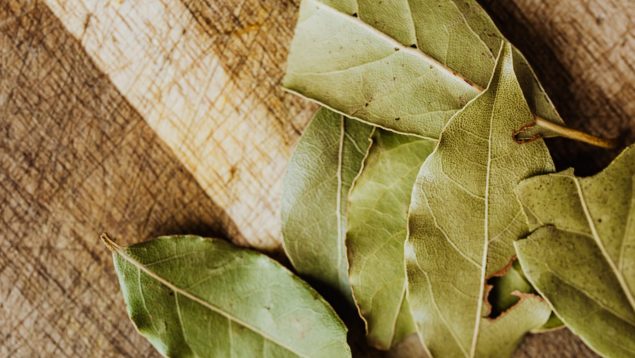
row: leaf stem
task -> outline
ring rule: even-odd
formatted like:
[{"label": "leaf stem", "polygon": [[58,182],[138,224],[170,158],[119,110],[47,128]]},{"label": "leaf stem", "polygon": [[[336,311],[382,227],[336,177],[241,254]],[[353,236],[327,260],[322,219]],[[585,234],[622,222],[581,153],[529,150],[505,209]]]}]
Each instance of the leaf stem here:
[{"label": "leaf stem", "polygon": [[535,121],[536,126],[546,129],[559,135],[566,138],[586,143],[595,146],[608,149],[614,149],[617,145],[615,140],[600,138],[578,130],[554,123],[543,118],[536,116]]},{"label": "leaf stem", "polygon": [[[396,49],[409,53],[421,58],[431,65],[436,67],[452,76],[479,93],[484,92],[486,88],[469,80],[461,74],[451,68],[418,48],[411,48],[380,31],[358,18],[346,15],[331,6],[319,3],[320,8],[328,11],[337,16],[343,16],[348,21],[353,21],[356,25],[361,27],[379,37]],[[525,129],[535,126],[541,127],[566,138],[586,143],[595,146],[608,149],[612,149],[618,146],[616,141],[597,137],[578,130],[572,129],[565,126],[554,123],[535,115],[535,122],[531,125],[526,126],[517,131],[514,136],[520,133]],[[527,143],[542,138],[541,134],[538,134],[526,139],[517,140],[518,144]],[[305,98],[309,97],[292,90],[288,90]],[[326,104],[316,101],[320,105],[324,106]],[[326,107],[332,110],[334,109],[327,106]],[[360,120],[360,118],[354,117],[355,119]],[[350,116],[352,114],[344,114]],[[342,112],[336,111],[337,112],[343,114]]]},{"label": "leaf stem", "polygon": [[122,248],[113,241],[107,233],[103,232],[99,237],[102,241],[108,248],[108,249],[113,252],[117,252]]}]

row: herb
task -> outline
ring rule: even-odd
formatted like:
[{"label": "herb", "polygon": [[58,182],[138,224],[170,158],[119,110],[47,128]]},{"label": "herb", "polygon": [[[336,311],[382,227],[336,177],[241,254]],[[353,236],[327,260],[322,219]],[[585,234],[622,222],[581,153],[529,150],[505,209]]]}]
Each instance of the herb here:
[{"label": "herb", "polygon": [[221,240],[190,236],[169,236],[124,248],[118,246],[107,237],[101,237],[113,252],[113,258],[130,317],[139,331],[164,355],[180,357],[259,356],[344,357],[351,356],[346,341],[346,329],[329,305],[311,288],[280,265],[262,254],[237,248]]},{"label": "herb", "polygon": [[402,135],[378,129],[374,133],[372,146],[364,163],[363,170],[355,182],[349,198],[347,222],[346,244],[350,269],[350,279],[356,303],[367,327],[369,344],[385,350],[400,342],[410,334],[416,332],[406,295],[406,281],[404,257],[404,243],[407,237],[407,223],[408,209],[412,188],[421,164],[434,148],[434,143],[430,141]]},{"label": "herb", "polygon": [[524,275],[518,261],[514,260],[511,265],[509,265],[503,269],[500,275],[495,275],[487,281],[486,288],[488,300],[493,303],[492,309],[489,313],[488,317],[496,317],[515,305],[519,301],[520,297],[516,292],[527,293],[535,293],[533,288]]},{"label": "herb", "polygon": [[[524,294],[517,292],[516,294],[519,299],[518,303],[501,315],[494,319],[482,319],[480,323],[478,341],[474,352],[470,353],[472,357],[511,357],[524,335],[530,330],[534,328],[543,326],[550,316],[550,308],[541,297],[531,294]],[[442,347],[442,351],[432,353],[434,357],[445,357],[446,349]]]},{"label": "herb", "polygon": [[607,169],[593,177],[579,178],[574,176],[572,170],[531,178],[521,183],[517,191],[535,230],[528,238],[515,243],[519,258],[529,279],[548,301],[565,324],[595,350],[606,356],[632,356],[635,352],[635,147],[629,147]]},{"label": "herb", "polygon": [[[529,176],[552,171],[554,167],[545,144],[541,140],[522,145],[517,144],[509,133],[532,117],[514,73],[513,53],[510,46],[503,46],[498,63],[488,88],[451,119],[442,134],[438,146],[423,165],[414,187],[409,220],[410,236],[406,245],[410,301],[413,314],[424,343],[436,356],[473,356],[477,351],[493,353],[501,349],[500,345],[486,346],[492,340],[481,340],[483,325],[491,325],[491,329],[509,332],[513,327],[519,335],[511,341],[516,342],[528,331],[545,324],[550,310],[538,306],[533,299],[522,302],[535,305],[537,310],[547,312],[542,321],[538,312],[529,311],[512,322],[508,320],[492,320],[486,324],[488,310],[485,306],[486,281],[507,266],[514,258],[513,241],[527,234],[528,230],[520,203],[515,198],[514,190],[516,183]],[[518,303],[511,310],[522,309]],[[510,326],[493,327],[505,324]]]},{"label": "herb", "polygon": [[[333,1],[303,0],[288,60],[287,74],[282,84],[289,90],[345,115],[373,125],[395,131],[434,139],[438,138],[446,122],[484,89],[492,74],[498,52],[502,44],[507,42],[482,8],[474,0],[380,1]],[[562,121],[528,63],[519,51],[513,49],[516,76],[532,112],[536,116],[529,122],[546,128],[541,132],[548,136],[554,133],[610,148],[614,143],[587,135],[561,126]]]},{"label": "herb", "polygon": [[330,111],[323,109],[318,111],[303,135],[289,164],[284,184],[281,212],[285,251],[298,272],[315,281],[325,284],[338,291],[351,302],[352,300],[349,282],[345,243],[345,213],[348,194],[353,181],[360,171],[369,146],[373,128]]}]

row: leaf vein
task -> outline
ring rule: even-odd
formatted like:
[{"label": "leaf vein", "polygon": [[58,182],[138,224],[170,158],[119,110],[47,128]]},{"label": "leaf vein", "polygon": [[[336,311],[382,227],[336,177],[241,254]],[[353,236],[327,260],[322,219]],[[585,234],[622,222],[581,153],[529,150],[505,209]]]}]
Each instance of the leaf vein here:
[{"label": "leaf vein", "polygon": [[283,343],[277,341],[270,337],[264,332],[237,318],[232,316],[227,312],[216,306],[180,288],[161,276],[147,268],[143,264],[133,257],[126,253],[123,249],[117,248],[115,252],[132,265],[171,290],[175,293],[175,298],[177,294],[179,294],[228,319],[258,334],[267,340],[274,343],[284,349],[301,357],[307,357],[297,352]]},{"label": "leaf vein", "polygon": [[573,176],[573,179],[585,217],[592,233],[592,236],[596,244],[599,248],[601,252],[619,283],[621,288],[625,295],[633,311],[635,311],[635,301],[622,274],[618,269],[606,250],[606,249],[598,232],[586,201],[586,198],[582,190],[579,179]]}]

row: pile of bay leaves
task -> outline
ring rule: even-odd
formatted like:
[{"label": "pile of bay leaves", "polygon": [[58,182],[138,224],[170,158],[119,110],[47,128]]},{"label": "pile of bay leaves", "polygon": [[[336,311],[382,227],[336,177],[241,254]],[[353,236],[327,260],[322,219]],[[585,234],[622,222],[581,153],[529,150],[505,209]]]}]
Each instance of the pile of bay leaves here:
[{"label": "pile of bay leaves", "polygon": [[[303,0],[283,82],[287,89],[322,105],[296,147],[285,179],[282,206],[283,245],[294,270],[344,311],[360,314],[370,346],[387,351],[411,336],[421,343],[423,353],[433,357],[510,357],[524,335],[567,326],[598,354],[611,357],[635,357],[635,148],[626,149],[602,173],[578,179],[571,170],[557,173],[543,138],[561,134],[598,144],[603,142],[567,129],[523,56],[507,42],[475,0],[363,1],[331,0]],[[223,240],[174,235],[123,248],[103,237],[111,249],[130,316],[140,332],[165,356],[238,357],[267,356],[350,357],[346,327],[332,308],[313,288],[275,261],[259,253],[234,247]]]}]

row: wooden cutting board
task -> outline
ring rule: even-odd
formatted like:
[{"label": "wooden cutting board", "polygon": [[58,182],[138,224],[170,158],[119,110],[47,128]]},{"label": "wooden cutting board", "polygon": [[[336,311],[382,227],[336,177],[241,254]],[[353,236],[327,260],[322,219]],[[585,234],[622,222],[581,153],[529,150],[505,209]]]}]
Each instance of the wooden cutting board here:
[{"label": "wooden cutting board", "polygon": [[[281,178],[291,151],[315,107],[280,90],[280,83],[299,0],[41,0],[4,0],[0,2],[0,272],[0,357],[48,356],[157,356],[149,344],[137,335],[126,315],[109,254],[96,237],[105,230],[123,243],[138,242],[160,234],[191,233],[229,238],[237,243],[279,253],[280,234],[278,216]],[[622,136],[625,144],[635,140],[635,6],[631,0],[523,0],[507,1],[485,0],[484,4],[510,38],[527,55],[569,125],[603,136]],[[520,357],[593,356],[571,333],[565,330],[527,338],[516,355]],[[549,142],[559,167],[575,166],[579,173],[590,174],[602,168],[616,154],[561,140]]]}]

